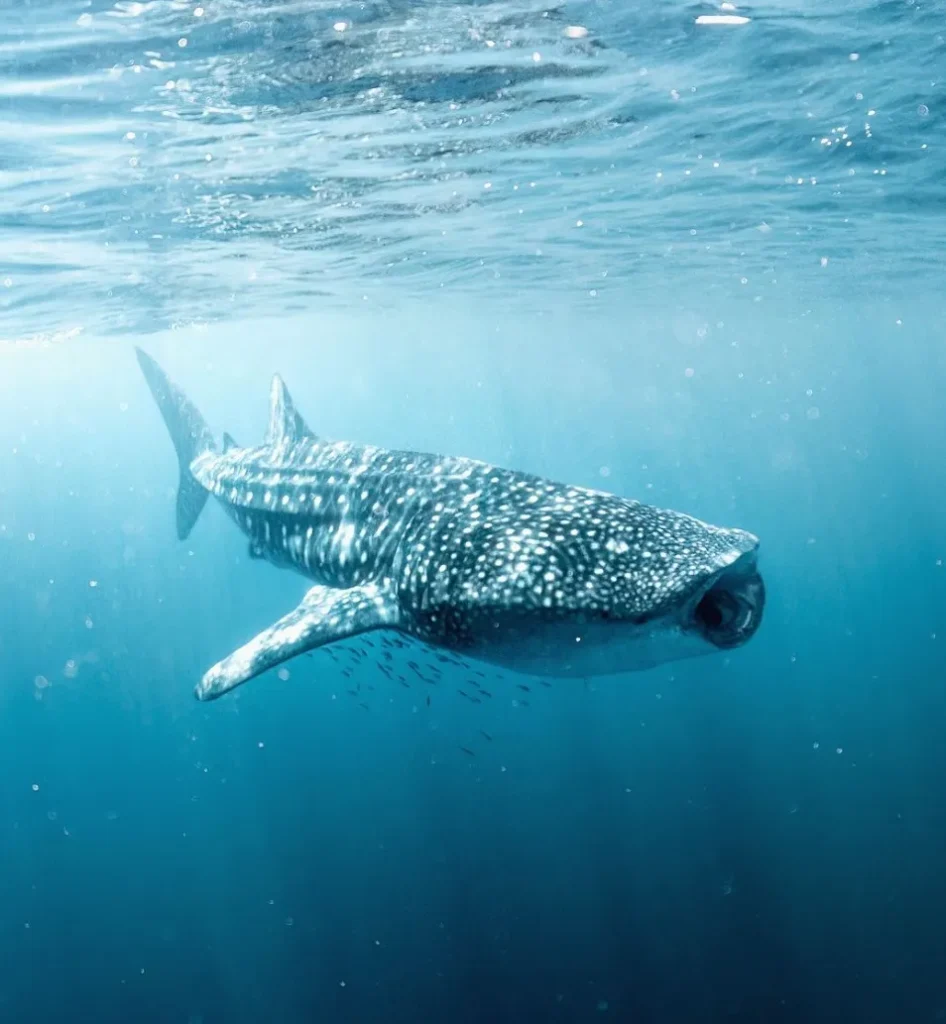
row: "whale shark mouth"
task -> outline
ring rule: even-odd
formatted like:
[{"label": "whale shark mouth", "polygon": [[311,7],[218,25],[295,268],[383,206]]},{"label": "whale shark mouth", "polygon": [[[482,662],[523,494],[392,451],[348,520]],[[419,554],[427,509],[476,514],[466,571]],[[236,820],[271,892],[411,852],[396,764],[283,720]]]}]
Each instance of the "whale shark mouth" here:
[{"label": "whale shark mouth", "polygon": [[696,603],[692,611],[692,625],[714,646],[721,649],[730,649],[738,647],[748,642],[758,629],[762,619],[765,601],[765,590],[762,578],[755,566],[754,559],[748,566],[737,563],[717,577]]}]

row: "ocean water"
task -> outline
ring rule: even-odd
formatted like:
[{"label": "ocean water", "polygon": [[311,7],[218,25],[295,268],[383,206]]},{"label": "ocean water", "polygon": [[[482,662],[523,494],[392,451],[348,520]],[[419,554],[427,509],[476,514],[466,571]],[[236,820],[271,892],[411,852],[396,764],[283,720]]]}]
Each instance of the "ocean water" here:
[{"label": "ocean water", "polygon": [[[21,1024],[322,1024],[917,1022],[946,1020],[946,524],[946,299],[946,7],[937,0],[635,4],[610,0],[486,3],[4,0],[0,31],[0,1021]],[[299,601],[305,582],[255,559],[219,508],[209,506],[186,542],[175,538],[176,457],[133,355],[136,344],[155,356],[219,432],[250,446],[264,436],[270,376],[280,372],[313,429],[335,438],[471,456],[640,499],[758,534],[768,597],[763,627],[745,648],[626,675],[548,685],[488,669],[490,698],[474,704],[464,674],[446,669],[430,683],[399,658],[405,686],[379,672],[362,642],[298,658],[208,705],[192,697],[202,672]]]}]

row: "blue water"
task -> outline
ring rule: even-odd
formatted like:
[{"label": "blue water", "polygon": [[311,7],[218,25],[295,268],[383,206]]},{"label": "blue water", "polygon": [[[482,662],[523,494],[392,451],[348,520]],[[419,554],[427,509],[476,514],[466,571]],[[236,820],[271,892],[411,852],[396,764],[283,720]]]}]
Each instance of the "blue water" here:
[{"label": "blue water", "polygon": [[[916,1022],[946,1020],[946,620],[946,472],[944,304],[946,10],[941,3],[779,2],[725,12],[701,3],[286,3],[17,1],[2,6],[0,45],[0,1021],[202,1024],[573,1022]],[[132,354],[143,345],[190,394],[214,428],[253,445],[266,430],[269,377],[281,372],[312,427],[334,438],[468,455],[635,497],[759,534],[768,599],[763,627],[746,648],[631,675],[521,690],[517,676],[492,680],[493,699],[476,706],[460,694],[461,677],[393,684],[352,643],[297,659],[209,705],[191,696],[201,672],[297,603],[305,583],[247,556],[245,539],[212,507],[183,544],[174,537],[175,455]],[[701,14],[748,17],[738,25],[696,24]]]}]

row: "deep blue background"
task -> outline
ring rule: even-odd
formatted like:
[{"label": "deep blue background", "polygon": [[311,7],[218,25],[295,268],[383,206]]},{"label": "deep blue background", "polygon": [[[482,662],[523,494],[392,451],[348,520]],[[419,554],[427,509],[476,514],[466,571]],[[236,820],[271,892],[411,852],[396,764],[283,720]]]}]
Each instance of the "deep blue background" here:
[{"label": "deep blue background", "polygon": [[0,730],[0,1019],[19,1022],[432,1021],[924,1021],[946,1014],[944,676],[944,466],[939,394],[946,376],[937,309],[907,298],[844,311],[802,303],[716,307],[666,296],[652,310],[611,305],[592,318],[549,300],[548,316],[514,318],[506,308],[454,304],[168,334],[143,341],[220,430],[252,444],[264,431],[269,373],[282,372],[311,425],[328,436],[470,454],[639,497],[759,533],[770,597],[763,629],[746,649],[613,680],[519,691],[513,679],[493,682],[493,703],[471,706],[450,681],[405,689],[364,667],[348,682],[325,653],[300,659],[209,706],[194,702],[190,689],[206,667],[296,602],[304,581],[248,559],[242,538],[212,506],[183,545],[173,533],[174,453],[126,342],[8,351],[0,384]]}]

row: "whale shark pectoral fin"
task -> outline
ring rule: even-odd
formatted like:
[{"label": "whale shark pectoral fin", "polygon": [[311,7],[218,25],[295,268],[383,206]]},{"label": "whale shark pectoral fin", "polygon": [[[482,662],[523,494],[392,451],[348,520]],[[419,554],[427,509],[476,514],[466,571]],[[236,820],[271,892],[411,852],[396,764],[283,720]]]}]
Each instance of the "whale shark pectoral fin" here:
[{"label": "whale shark pectoral fin", "polygon": [[311,588],[296,608],[208,670],[196,687],[195,696],[201,700],[215,699],[263,672],[306,651],[371,630],[398,626],[398,608],[395,596],[378,584],[365,584],[354,588],[340,589],[318,585]]},{"label": "whale shark pectoral fin", "polygon": [[296,409],[288,389],[279,374],[273,376],[270,397],[270,415],[268,428],[265,440],[265,445],[277,445],[283,443],[292,443],[307,438],[317,440],[317,436],[309,427]]}]

